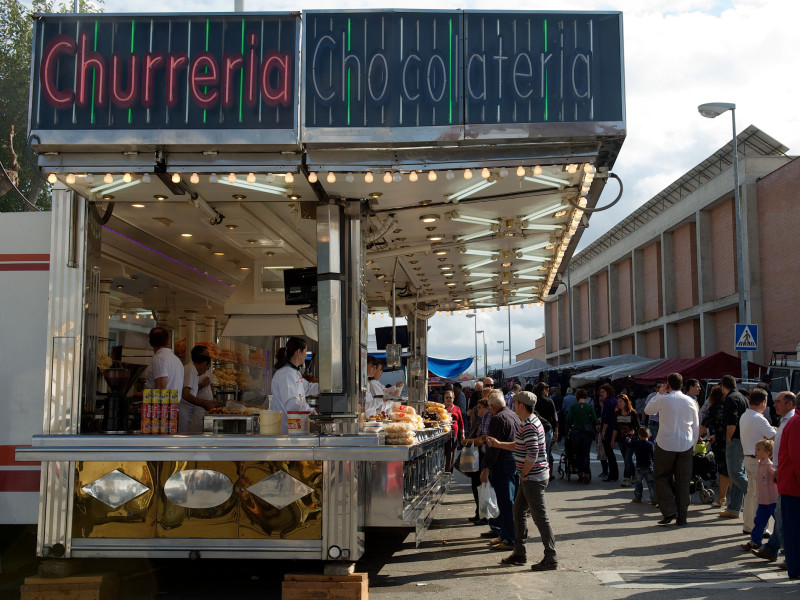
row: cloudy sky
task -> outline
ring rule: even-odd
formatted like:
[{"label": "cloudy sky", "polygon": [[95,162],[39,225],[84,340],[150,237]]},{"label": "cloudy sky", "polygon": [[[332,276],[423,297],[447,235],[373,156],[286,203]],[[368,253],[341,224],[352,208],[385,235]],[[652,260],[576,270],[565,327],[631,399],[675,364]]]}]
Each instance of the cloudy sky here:
[{"label": "cloudy sky", "polygon": [[[732,122],[727,114],[712,121],[697,114],[698,104],[715,101],[736,103],[737,130],[753,124],[790,148],[790,154],[800,153],[800,79],[797,75],[800,13],[800,1],[788,0],[574,0],[567,5],[570,10],[611,10],[623,12],[627,124],[628,136],[613,170],[625,184],[625,196],[611,211],[594,215],[581,241],[582,248],[730,140]],[[444,358],[459,358],[474,355],[474,324],[463,315],[436,316],[430,320],[429,354]],[[337,0],[278,1],[245,0],[246,11],[293,11],[315,9],[432,8],[430,1],[406,0],[402,2]],[[119,0],[105,0],[105,12],[232,12],[234,0],[171,0],[139,0],[135,3]],[[511,310],[511,347],[513,355],[533,347],[534,340],[543,334],[543,309]],[[509,345],[508,312],[478,313],[477,328],[485,331],[489,365],[500,365],[501,347]],[[497,3],[489,0],[463,1],[440,0],[435,9],[496,9]],[[523,1],[507,8],[518,10],[559,10],[559,2]],[[600,204],[616,195],[613,182]],[[389,319],[375,319],[374,325],[385,325]]]}]

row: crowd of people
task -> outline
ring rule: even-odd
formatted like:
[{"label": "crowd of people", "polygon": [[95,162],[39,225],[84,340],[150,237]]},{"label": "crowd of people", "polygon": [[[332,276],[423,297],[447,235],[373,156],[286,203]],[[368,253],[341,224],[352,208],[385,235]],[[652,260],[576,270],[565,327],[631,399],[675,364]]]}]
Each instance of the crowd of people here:
[{"label": "crowd of people", "polygon": [[[469,474],[477,511],[471,521],[489,526],[481,536],[490,539],[491,550],[512,552],[500,561],[504,565],[526,564],[527,517],[531,515],[545,550],[542,560],[532,565],[532,570],[549,570],[558,568],[555,539],[547,514],[545,492],[553,473],[554,460],[552,452],[563,432],[567,468],[577,475],[579,483],[590,484],[593,478],[590,456],[593,447],[602,468],[602,482],[620,482],[621,487],[633,487],[632,502],[641,504],[646,484],[650,502],[662,512],[658,526],[688,526],[688,507],[697,475],[696,459],[701,454],[713,461],[709,477],[720,491],[714,505],[720,508],[719,518],[743,520],[743,533],[749,537],[740,548],[758,558],[776,562],[783,551],[789,579],[800,580],[800,415],[795,415],[796,397],[792,392],[780,392],[772,401],[768,378],[751,389],[738,389],[735,378],[728,375],[706,390],[701,403],[701,383],[674,373],[634,400],[626,387],[616,390],[610,383],[600,386],[593,400],[586,389],[567,389],[563,397],[556,387],[552,398],[546,383],[498,389],[490,377],[477,382],[471,391],[456,385],[444,391],[445,406],[458,414],[459,426],[454,445],[479,447],[480,469]],[[490,482],[496,494],[499,516],[483,520],[478,512],[480,484]],[[618,449],[622,462],[622,474],[616,455]]]}]

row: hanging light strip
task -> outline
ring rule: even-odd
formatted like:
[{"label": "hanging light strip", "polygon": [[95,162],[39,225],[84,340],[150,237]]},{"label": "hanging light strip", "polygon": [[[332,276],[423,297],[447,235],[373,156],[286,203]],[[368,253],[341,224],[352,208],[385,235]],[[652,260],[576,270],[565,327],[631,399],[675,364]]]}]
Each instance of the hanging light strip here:
[{"label": "hanging light strip", "polygon": [[120,191],[127,188],[140,184],[142,180],[137,180],[127,183],[123,183],[121,179],[117,181],[118,185],[113,185],[105,190],[104,189],[104,193],[107,194],[114,192]]},{"label": "hanging light strip", "polygon": [[120,179],[112,180],[111,182],[98,186],[89,188],[89,191],[95,193],[99,193],[104,191],[109,188],[119,184],[123,182],[121,176]]},{"label": "hanging light strip", "polygon": [[487,251],[475,249],[464,249],[463,254],[473,255],[480,256],[490,256],[488,257],[497,256],[500,254],[500,250],[491,251]]},{"label": "hanging light strip", "polygon": [[531,231],[554,231],[562,228],[564,226],[560,224],[549,225],[531,224],[524,224],[523,229]]},{"label": "hanging light strip", "polygon": [[463,268],[466,270],[471,272],[473,270],[492,263],[495,259],[489,259],[466,265]]},{"label": "hanging light strip", "polygon": [[552,187],[562,189],[569,185],[569,181],[554,177],[545,175],[534,175],[523,177],[523,180],[534,183],[538,183]]},{"label": "hanging light strip", "polygon": [[521,221],[534,221],[540,218],[548,215],[560,209],[564,209],[564,204],[560,202],[552,204],[546,207],[529,214],[522,217]]},{"label": "hanging light strip", "polygon": [[463,242],[491,235],[494,233],[491,229],[487,231],[477,232],[454,237],[454,240],[458,242]]},{"label": "hanging light strip", "polygon": [[493,282],[493,278],[484,278],[484,279],[468,282],[464,284],[467,286],[472,286],[481,285],[485,283]]},{"label": "hanging light strip", "polygon": [[464,215],[456,211],[452,211],[444,215],[447,220],[465,223],[475,224],[498,225],[501,223],[501,219],[493,219],[475,216]]},{"label": "hanging light strip", "polygon": [[516,259],[520,260],[536,262],[547,262],[551,257],[546,257],[530,255],[520,255],[518,254]]},{"label": "hanging light strip", "polygon": [[494,273],[480,272],[475,272],[471,271],[466,274],[466,276],[471,277],[485,277],[492,278],[496,275]]},{"label": "hanging light strip", "polygon": [[522,248],[516,250],[517,253],[523,253],[532,252],[546,248],[547,246],[551,245],[551,242],[547,241],[536,244]]},{"label": "hanging light strip", "polygon": [[284,196],[288,193],[287,189],[282,187],[258,183],[250,183],[238,181],[231,182],[226,179],[222,178],[218,179],[217,183],[261,192]]},{"label": "hanging light strip", "polygon": [[446,200],[450,202],[457,202],[468,197],[493,185],[497,182],[495,181],[490,181],[486,179],[482,179],[482,180],[456,193],[446,196]]}]

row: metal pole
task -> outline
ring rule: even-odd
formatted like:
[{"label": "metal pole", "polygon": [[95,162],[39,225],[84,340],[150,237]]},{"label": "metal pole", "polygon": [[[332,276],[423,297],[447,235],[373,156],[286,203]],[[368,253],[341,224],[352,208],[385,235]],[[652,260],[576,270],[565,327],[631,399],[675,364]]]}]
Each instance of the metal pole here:
[{"label": "metal pole", "polygon": [[488,377],[488,368],[487,351],[487,347],[485,339],[485,331],[482,331],[483,344],[484,352],[484,377]]},{"label": "metal pole", "polygon": [[[749,320],[746,312],[745,297],[745,284],[746,284],[744,263],[743,246],[743,235],[741,215],[739,184],[738,157],[738,144],[735,119],[735,108],[731,108],[733,139],[733,152],[735,211],[736,243],[738,290],[738,309],[740,322],[748,324]],[[741,375],[742,379],[746,378],[748,374],[747,366],[748,360],[747,351],[740,352],[741,366]]]},{"label": "metal pole", "polygon": [[567,299],[568,303],[569,331],[570,355],[570,363],[575,363],[574,348],[573,319],[573,307],[571,299],[571,290],[570,267],[569,263],[566,270],[567,274]]},{"label": "metal pole", "polygon": [[508,349],[509,355],[509,365],[513,364],[512,363],[511,354],[511,321],[510,317],[511,313],[511,307],[507,305],[508,317],[508,329],[509,345]]}]

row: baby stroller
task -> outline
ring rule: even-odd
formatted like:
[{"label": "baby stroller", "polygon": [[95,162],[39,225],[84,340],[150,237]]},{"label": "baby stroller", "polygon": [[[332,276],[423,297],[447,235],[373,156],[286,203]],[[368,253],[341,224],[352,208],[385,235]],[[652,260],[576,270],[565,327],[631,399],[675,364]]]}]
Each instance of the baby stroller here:
[{"label": "baby stroller", "polygon": [[693,458],[693,464],[692,477],[690,481],[690,494],[697,493],[701,503],[709,504],[713,503],[715,499],[715,492],[705,485],[704,482],[714,479],[716,472],[716,464],[714,455],[710,449],[710,443],[702,441],[695,446]]},{"label": "baby stroller", "polygon": [[558,470],[559,477],[563,479],[566,477],[566,480],[569,481],[572,475],[579,476],[579,470],[576,468],[577,462],[575,454],[575,447],[571,435],[567,435],[564,439],[564,449],[559,457]]}]

